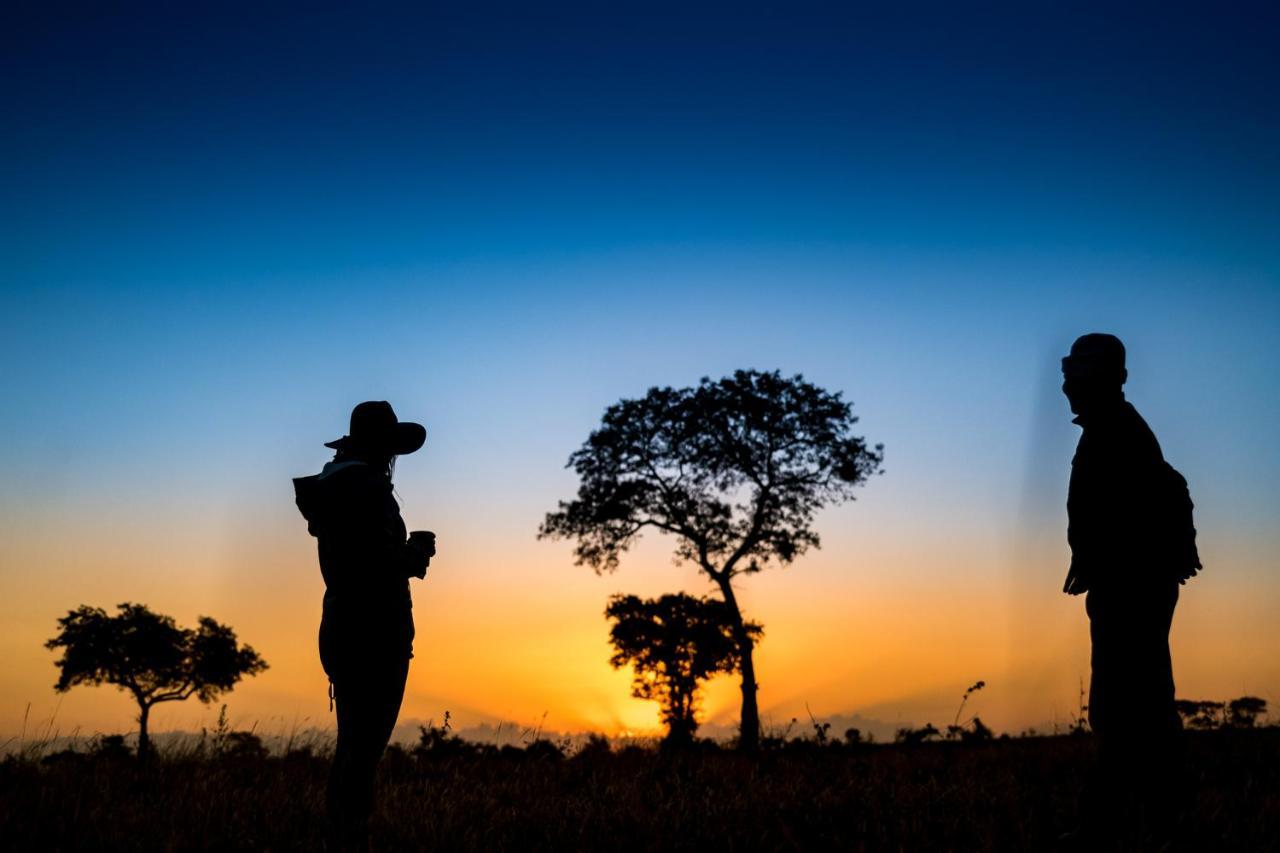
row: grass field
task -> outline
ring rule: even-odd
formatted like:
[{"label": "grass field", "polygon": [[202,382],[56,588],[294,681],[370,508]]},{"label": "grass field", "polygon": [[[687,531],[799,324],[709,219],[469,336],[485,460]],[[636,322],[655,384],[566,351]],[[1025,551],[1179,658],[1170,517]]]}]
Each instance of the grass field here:
[{"label": "grass field", "polygon": [[[710,746],[677,756],[637,747],[613,750],[599,740],[566,757],[544,740],[527,749],[475,750],[451,739],[427,738],[418,750],[392,749],[383,763],[374,831],[374,849],[499,850],[1051,850],[1060,834],[1074,826],[1076,797],[1094,748],[1088,735],[959,743],[868,746],[820,745],[811,740],[787,742],[752,758]],[[150,766],[139,766],[123,749],[100,748],[97,753],[15,754],[0,762],[0,846],[7,850],[320,850],[324,842],[322,804],[328,757],[308,749],[270,756],[252,742],[230,738],[217,748],[172,750]],[[1263,729],[1188,733],[1188,776],[1194,788],[1193,805],[1184,816],[1175,850],[1280,850],[1280,727]]]}]

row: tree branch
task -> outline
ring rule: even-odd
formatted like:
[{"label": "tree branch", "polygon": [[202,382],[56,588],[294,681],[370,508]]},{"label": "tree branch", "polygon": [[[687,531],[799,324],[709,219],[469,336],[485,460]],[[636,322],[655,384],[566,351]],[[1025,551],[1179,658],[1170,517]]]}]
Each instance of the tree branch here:
[{"label": "tree branch", "polygon": [[763,489],[757,493],[751,526],[741,542],[725,563],[723,571],[728,578],[733,578],[735,565],[758,544],[758,538],[763,528],[764,512],[768,492]]},{"label": "tree branch", "polygon": [[188,680],[180,686],[171,690],[154,694],[151,702],[176,701],[181,701],[186,699],[193,695],[196,689]]}]

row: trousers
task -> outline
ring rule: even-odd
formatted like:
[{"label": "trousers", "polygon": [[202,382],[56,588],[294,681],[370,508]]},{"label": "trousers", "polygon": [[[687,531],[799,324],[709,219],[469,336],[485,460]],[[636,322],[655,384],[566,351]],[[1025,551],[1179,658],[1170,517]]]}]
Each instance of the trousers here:
[{"label": "trousers", "polygon": [[1098,759],[1086,798],[1086,817],[1111,835],[1122,836],[1135,831],[1167,837],[1176,821],[1185,792],[1183,788],[1181,722],[1175,707],[1175,689],[1168,638],[1179,593],[1176,580],[1140,589],[1091,590],[1086,601],[1092,644],[1092,669],[1088,715],[1097,740]]},{"label": "trousers", "polygon": [[337,742],[327,788],[327,807],[332,827],[341,838],[356,841],[367,836],[369,819],[374,807],[374,784],[378,765],[392,734],[402,703],[409,665],[408,658],[393,658],[387,660],[367,661],[334,667],[330,675],[336,707],[338,730]]}]

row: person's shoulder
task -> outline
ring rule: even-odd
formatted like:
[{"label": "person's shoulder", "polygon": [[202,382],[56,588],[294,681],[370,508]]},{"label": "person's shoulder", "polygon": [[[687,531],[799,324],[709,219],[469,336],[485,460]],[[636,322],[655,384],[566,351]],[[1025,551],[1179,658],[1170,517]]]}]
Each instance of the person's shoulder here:
[{"label": "person's shoulder", "polygon": [[332,487],[345,492],[365,493],[369,492],[380,493],[390,491],[390,482],[372,466],[358,459],[326,464],[326,469],[321,475]]}]

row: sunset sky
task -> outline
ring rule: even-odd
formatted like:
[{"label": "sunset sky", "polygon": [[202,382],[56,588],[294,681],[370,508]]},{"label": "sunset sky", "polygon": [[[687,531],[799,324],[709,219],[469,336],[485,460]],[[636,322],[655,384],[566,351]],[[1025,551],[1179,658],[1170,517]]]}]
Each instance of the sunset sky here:
[{"label": "sunset sky", "polygon": [[[1077,431],[1059,388],[1058,360],[1081,332],[1114,332],[1130,349],[1128,393],[1192,488],[1205,573],[1185,588],[1171,638],[1180,696],[1223,699],[1249,693],[1280,703],[1280,371],[1280,63],[1274,6],[1084,13],[1042,3],[962,16],[927,7],[871,14],[793,3],[693,13],[679,3],[529,10],[518,4],[406,15],[337,8],[265,14],[250,4],[208,19],[184,11],[4,13],[0,34],[0,625],[0,740],[55,717],[60,731],[127,731],[131,700],[109,687],[53,693],[55,619],[78,605],[141,601],[188,624],[207,614],[232,625],[272,666],[226,698],[238,726],[333,725],[315,645],[323,585],[289,479],[319,470],[357,401],[383,398],[430,431],[426,449],[399,462],[395,481],[409,527],[436,530],[440,554],[413,591],[418,637],[402,719],[536,723],[555,730],[654,731],[657,706],[629,698],[629,673],[611,670],[603,609],[610,593],[710,592],[692,568],[671,563],[672,541],[650,534],[610,577],[573,565],[570,543],[535,540],[541,517],[577,487],[565,463],[612,401],[749,367],[800,374],[852,401],[866,439],[885,444],[885,473],[818,521],[824,546],[788,568],[741,580],[743,609],[766,629],[757,660],[765,724],[840,715],[893,725],[949,721],[967,685],[987,681],[972,707],[997,731],[1068,722],[1089,663],[1084,601],[1064,596],[1066,483]],[[218,713],[193,701],[156,709],[155,728],[199,728]],[[706,694],[710,722],[736,720],[736,682],[720,678]]]}]

